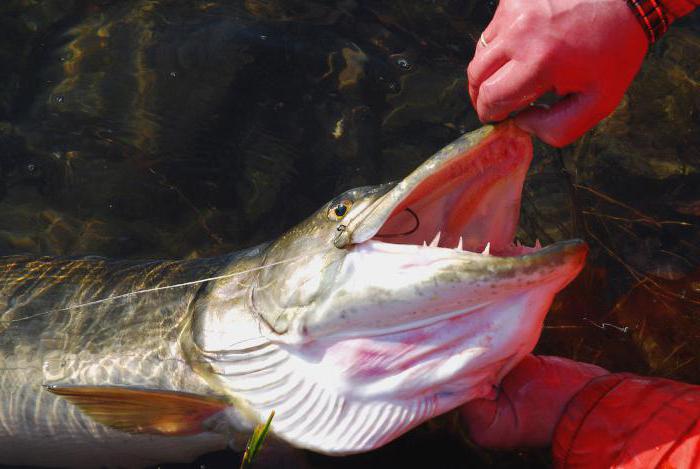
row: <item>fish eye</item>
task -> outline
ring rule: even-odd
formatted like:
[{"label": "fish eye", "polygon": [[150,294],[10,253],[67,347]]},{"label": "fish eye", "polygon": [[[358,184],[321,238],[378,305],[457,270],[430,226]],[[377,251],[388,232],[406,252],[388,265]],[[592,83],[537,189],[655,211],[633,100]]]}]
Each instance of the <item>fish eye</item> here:
[{"label": "fish eye", "polygon": [[328,218],[332,220],[340,220],[345,217],[352,205],[352,201],[348,200],[344,200],[330,207],[328,211]]}]

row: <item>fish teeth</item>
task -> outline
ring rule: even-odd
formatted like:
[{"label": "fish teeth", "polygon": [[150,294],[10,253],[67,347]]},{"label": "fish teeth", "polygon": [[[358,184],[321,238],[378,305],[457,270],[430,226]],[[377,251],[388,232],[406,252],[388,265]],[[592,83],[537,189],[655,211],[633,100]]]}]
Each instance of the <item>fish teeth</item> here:
[{"label": "fish teeth", "polygon": [[459,251],[463,250],[463,241],[462,236],[460,236],[458,244],[456,248],[455,249]]},{"label": "fish teeth", "polygon": [[490,255],[490,242],[487,242],[486,246],[482,253],[482,255]]},{"label": "fish teeth", "polygon": [[434,238],[429,245],[431,247],[438,247],[439,240],[440,240],[441,233],[439,230],[438,232]]},{"label": "fish teeth", "polygon": [[536,239],[534,247],[536,249],[541,249],[542,247],[542,246],[539,239]]},{"label": "fish teeth", "polygon": [[426,247],[427,247],[427,245],[426,241],[423,241],[423,245],[421,246]]}]

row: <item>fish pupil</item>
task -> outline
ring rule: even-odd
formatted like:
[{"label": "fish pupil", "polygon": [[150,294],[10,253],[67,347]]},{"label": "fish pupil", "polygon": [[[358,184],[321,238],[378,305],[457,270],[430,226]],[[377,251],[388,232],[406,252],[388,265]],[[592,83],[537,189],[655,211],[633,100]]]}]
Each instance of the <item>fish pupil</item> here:
[{"label": "fish pupil", "polygon": [[347,210],[347,208],[345,205],[341,204],[340,204],[336,206],[334,210],[336,216],[341,217],[342,217],[346,214]]}]

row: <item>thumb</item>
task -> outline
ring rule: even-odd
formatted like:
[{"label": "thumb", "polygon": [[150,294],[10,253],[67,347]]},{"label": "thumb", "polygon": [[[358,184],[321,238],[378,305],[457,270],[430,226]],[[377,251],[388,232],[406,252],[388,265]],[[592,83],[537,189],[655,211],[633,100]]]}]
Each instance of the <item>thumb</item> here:
[{"label": "thumb", "polygon": [[467,403],[460,408],[460,416],[474,442],[482,446],[497,448],[534,447],[543,447],[551,444],[553,432],[569,400],[592,379],[609,372],[597,366],[556,357],[527,355],[503,380],[495,400],[478,399]]},{"label": "thumb", "polygon": [[533,107],[518,114],[515,118],[516,124],[524,130],[535,135],[545,142],[556,147],[560,147],[569,144],[592,127],[614,109],[617,102],[610,104],[603,101],[598,92],[591,91],[587,92],[568,95],[548,109],[537,107]]},{"label": "thumb", "polygon": [[[494,442],[490,441],[491,434],[498,435],[504,430],[509,430],[509,428],[493,428],[499,426],[497,416],[502,405],[501,401],[484,398],[472,401],[460,409],[460,413],[465,423],[470,434],[475,435],[482,438],[477,442],[482,446],[493,446]],[[485,437],[487,441],[483,441]]]}]

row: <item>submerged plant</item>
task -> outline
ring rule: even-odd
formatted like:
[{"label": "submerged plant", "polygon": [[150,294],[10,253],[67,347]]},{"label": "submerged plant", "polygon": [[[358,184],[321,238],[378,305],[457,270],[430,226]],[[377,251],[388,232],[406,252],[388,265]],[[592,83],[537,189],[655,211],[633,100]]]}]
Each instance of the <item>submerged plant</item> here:
[{"label": "submerged plant", "polygon": [[247,444],[245,452],[242,459],[240,469],[246,469],[252,467],[253,460],[257,454],[261,449],[270,427],[274,414],[273,410],[264,424],[260,424],[256,426]]}]

